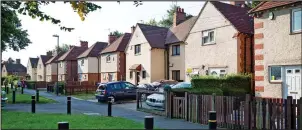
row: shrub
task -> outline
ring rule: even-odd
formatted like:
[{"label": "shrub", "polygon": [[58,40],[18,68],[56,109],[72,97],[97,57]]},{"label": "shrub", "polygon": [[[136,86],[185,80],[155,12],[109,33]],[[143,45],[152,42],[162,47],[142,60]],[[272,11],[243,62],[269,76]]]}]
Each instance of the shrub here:
[{"label": "shrub", "polygon": [[[231,74],[224,77],[203,76],[200,76],[191,80],[192,86],[194,88],[208,88],[213,89],[218,88],[223,91],[223,95],[229,96],[232,95],[243,95],[249,93],[251,93],[251,75],[247,74]],[[209,90],[204,90],[207,91]]]},{"label": "shrub", "polygon": [[178,88],[176,89],[172,89],[173,92],[186,92],[194,94],[210,95],[212,95],[214,92],[217,96],[221,96],[223,95],[223,91],[219,88]]},{"label": "shrub", "polygon": [[27,88],[30,89],[35,89],[36,81],[26,81]]}]

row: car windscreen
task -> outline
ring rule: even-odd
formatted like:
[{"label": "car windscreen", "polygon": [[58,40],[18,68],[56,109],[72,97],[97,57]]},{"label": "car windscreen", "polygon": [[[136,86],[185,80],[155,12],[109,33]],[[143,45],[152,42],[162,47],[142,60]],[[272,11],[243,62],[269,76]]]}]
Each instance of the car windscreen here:
[{"label": "car windscreen", "polygon": [[98,90],[105,90],[106,89],[106,85],[99,85]]}]

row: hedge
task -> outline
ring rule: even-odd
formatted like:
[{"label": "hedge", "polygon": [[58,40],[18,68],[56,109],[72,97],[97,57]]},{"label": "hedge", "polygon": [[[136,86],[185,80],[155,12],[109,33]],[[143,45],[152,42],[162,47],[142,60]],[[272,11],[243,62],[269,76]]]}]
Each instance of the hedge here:
[{"label": "hedge", "polygon": [[35,89],[35,87],[36,81],[26,81],[27,88],[30,89]]},{"label": "hedge", "polygon": [[218,88],[222,90],[223,91],[223,95],[227,96],[231,96],[244,95],[250,93],[251,93],[251,75],[241,74],[231,74],[233,75],[228,75],[224,77],[220,78],[221,77],[206,76],[194,77],[191,81],[193,89],[194,87],[197,91],[198,89],[195,88],[209,88],[213,89],[214,88]]},{"label": "hedge", "polygon": [[207,88],[203,87],[205,88],[182,88],[172,89],[172,92],[187,92],[193,94],[197,94],[208,95],[212,95],[214,93],[218,96],[223,96],[224,94],[224,92],[219,88]]}]

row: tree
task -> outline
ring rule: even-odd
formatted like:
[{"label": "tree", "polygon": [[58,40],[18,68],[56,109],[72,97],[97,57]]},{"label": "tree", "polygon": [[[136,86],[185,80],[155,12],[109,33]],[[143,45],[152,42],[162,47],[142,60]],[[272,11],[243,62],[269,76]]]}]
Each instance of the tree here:
[{"label": "tree", "polygon": [[[171,5],[169,10],[167,10],[167,15],[166,15],[158,22],[154,19],[155,18],[151,19],[147,22],[143,22],[144,24],[156,26],[165,27],[169,28],[170,27],[173,25],[173,20],[174,14],[176,11],[177,7],[174,3],[173,5]],[[186,14],[186,19],[188,19],[192,17],[194,17],[190,14]]]},{"label": "tree", "polygon": [[257,6],[257,5],[261,3],[261,1],[250,1],[252,2],[248,2],[248,6],[251,8],[253,8]]},{"label": "tree", "polygon": [[[8,47],[16,51],[23,49],[32,42],[27,38],[28,36],[27,30],[24,30],[20,27],[22,26],[17,16],[16,11],[20,14],[27,15],[35,19],[37,18],[41,21],[51,21],[51,23],[58,25],[60,29],[66,31],[71,31],[75,29],[63,26],[65,25],[61,25],[61,20],[55,18],[47,14],[40,10],[42,5],[47,5],[55,3],[57,1],[5,1],[1,1],[1,19],[2,23],[1,24],[1,40],[2,52],[6,50]],[[67,3],[71,5],[72,9],[77,12],[81,20],[84,21],[86,16],[91,12],[101,9],[101,6],[85,1],[64,1],[65,5]],[[134,1],[134,5],[139,6],[137,5],[142,5],[142,1]]]},{"label": "tree", "polygon": [[[169,10],[167,10],[167,15],[162,18],[163,19],[159,21],[159,25],[162,27],[166,27],[168,28],[172,26],[173,24],[173,18],[175,11],[176,13],[177,6],[174,4],[171,5]],[[186,19],[188,19],[192,17],[192,15],[190,14],[186,14]]]},{"label": "tree", "polygon": [[114,36],[121,37],[119,36],[123,35],[123,33],[116,30],[117,31],[110,32],[111,35],[116,35]]},{"label": "tree", "polygon": [[142,22],[145,24],[155,26],[161,26],[159,24],[155,19],[155,18],[151,19],[149,21],[145,22]]},{"label": "tree", "polygon": [[58,52],[60,53],[61,52],[65,53],[66,52],[69,50],[69,45],[65,44],[60,45],[62,46],[57,46],[56,44],[55,48],[51,51],[55,53]]}]

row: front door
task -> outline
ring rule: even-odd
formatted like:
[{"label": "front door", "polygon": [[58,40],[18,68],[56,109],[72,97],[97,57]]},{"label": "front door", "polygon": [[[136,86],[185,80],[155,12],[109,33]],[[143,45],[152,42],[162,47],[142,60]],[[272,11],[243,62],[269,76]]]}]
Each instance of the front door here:
[{"label": "front door", "polygon": [[301,90],[302,92],[301,85],[301,67],[285,67],[285,77],[286,83],[285,81],[286,85],[284,86],[288,87],[288,96],[292,96],[294,100],[295,99],[299,99],[301,96]]},{"label": "front door", "polygon": [[138,72],[140,71],[136,72],[136,84],[137,86],[140,81],[140,72]]},{"label": "front door", "polygon": [[112,74],[109,73],[108,76],[108,81],[111,82],[112,82],[112,78],[113,78]]}]

